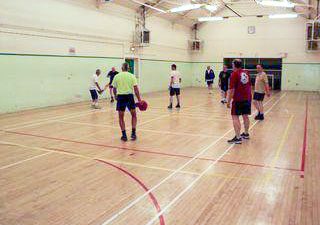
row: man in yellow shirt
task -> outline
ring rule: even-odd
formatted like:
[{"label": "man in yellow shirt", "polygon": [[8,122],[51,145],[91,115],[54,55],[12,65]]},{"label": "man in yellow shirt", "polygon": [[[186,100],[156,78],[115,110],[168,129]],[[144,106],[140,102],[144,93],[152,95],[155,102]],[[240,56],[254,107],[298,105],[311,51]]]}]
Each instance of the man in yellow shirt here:
[{"label": "man in yellow shirt", "polygon": [[117,100],[117,110],[119,114],[119,122],[122,133],[121,141],[127,141],[128,139],[126,134],[124,118],[125,110],[127,108],[129,109],[132,117],[132,130],[131,139],[136,141],[136,130],[137,118],[135,106],[135,102],[133,92],[135,94],[140,104],[141,100],[136,77],[132,74],[128,72],[129,68],[128,63],[122,63],[122,72],[116,75],[112,83],[114,95]]},{"label": "man in yellow shirt", "polygon": [[257,69],[258,73],[256,77],[255,84],[255,88],[254,95],[253,100],[254,98],[254,105],[258,112],[257,116],[256,114],[255,120],[264,120],[264,113],[263,102],[265,94],[266,93],[269,98],[270,94],[268,82],[268,78],[266,74],[263,70],[263,68],[261,65],[257,65]]}]

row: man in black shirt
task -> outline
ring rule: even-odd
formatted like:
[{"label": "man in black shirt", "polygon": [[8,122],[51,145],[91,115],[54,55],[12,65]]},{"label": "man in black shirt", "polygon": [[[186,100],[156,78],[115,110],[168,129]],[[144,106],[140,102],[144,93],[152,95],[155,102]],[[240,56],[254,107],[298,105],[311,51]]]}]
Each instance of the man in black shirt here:
[{"label": "man in black shirt", "polygon": [[229,88],[230,82],[230,74],[232,73],[227,71],[227,66],[224,66],[223,71],[220,72],[219,77],[219,86],[221,90],[222,100],[221,98],[221,103],[223,104],[227,102],[226,97],[227,99],[227,92]]},{"label": "man in black shirt", "polygon": [[113,88],[112,83],[114,78],[118,73],[115,68],[116,67],[112,67],[112,70],[108,73],[107,78],[110,78],[109,85],[108,84],[109,87],[111,99],[111,102],[114,102],[113,92]]}]

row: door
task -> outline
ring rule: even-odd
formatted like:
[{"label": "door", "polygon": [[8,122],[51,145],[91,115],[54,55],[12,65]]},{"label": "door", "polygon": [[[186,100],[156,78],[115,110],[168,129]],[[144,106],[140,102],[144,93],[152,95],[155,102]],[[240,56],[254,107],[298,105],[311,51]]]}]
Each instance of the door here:
[{"label": "door", "polygon": [[133,74],[134,74],[134,60],[135,59],[127,58],[126,57],[125,62],[129,64],[129,72]]}]

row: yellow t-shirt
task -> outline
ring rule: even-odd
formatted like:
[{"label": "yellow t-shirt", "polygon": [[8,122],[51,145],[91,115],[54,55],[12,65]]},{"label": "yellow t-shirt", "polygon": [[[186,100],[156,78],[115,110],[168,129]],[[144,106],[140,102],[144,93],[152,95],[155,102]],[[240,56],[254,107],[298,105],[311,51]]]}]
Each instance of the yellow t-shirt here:
[{"label": "yellow t-shirt", "polygon": [[117,89],[117,93],[118,95],[133,94],[134,92],[134,86],[138,85],[137,84],[137,80],[136,77],[132,74],[128,72],[121,72],[115,76],[113,82],[112,81],[112,86]]}]

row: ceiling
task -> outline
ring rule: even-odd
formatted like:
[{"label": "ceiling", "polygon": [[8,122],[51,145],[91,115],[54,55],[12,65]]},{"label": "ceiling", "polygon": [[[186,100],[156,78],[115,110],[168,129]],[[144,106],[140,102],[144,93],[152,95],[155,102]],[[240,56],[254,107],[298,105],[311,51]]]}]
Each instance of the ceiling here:
[{"label": "ceiling", "polygon": [[[213,13],[204,8],[196,9],[187,11],[180,13],[162,13],[156,10],[149,8],[147,10],[147,16],[157,15],[158,16],[163,17],[173,22],[184,23],[188,24],[197,22],[198,17],[218,16],[221,17],[246,17],[262,15],[265,16],[272,14],[276,14],[289,13],[295,12],[306,15],[308,17],[310,12],[315,12],[318,0],[291,0],[292,2],[300,4],[293,9],[291,8],[271,7],[258,5],[255,0],[113,0],[112,2],[129,8],[136,9],[142,5],[138,3],[146,4],[157,8],[166,11],[173,8],[193,3],[215,4],[219,8]],[[314,6],[308,8],[307,3],[308,3]]]}]

